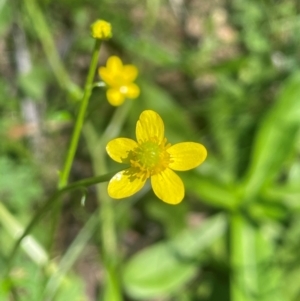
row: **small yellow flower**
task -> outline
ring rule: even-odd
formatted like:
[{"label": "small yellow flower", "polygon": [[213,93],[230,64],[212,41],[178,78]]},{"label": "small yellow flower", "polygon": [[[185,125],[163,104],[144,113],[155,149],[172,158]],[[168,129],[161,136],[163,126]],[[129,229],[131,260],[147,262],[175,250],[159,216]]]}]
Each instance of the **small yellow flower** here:
[{"label": "small yellow flower", "polygon": [[93,38],[103,40],[107,40],[111,38],[112,36],[112,31],[111,24],[103,20],[96,20],[91,26],[91,34]]},{"label": "small yellow flower", "polygon": [[133,65],[123,65],[122,61],[116,56],[113,56],[108,59],[106,67],[99,67],[99,74],[104,82],[108,85],[108,89],[106,93],[109,103],[114,106],[118,106],[122,104],[126,98],[133,99],[137,98],[140,94],[140,90],[138,86],[134,82],[137,77],[138,73],[137,68]]},{"label": "small yellow flower", "polygon": [[151,182],[153,190],[157,197],[163,201],[170,204],[177,204],[181,202],[184,196],[184,186],[182,180],[173,170],[180,171],[188,170],[196,167],[204,161],[207,155],[206,149],[203,145],[193,142],[187,142],[170,145],[164,136],[164,123],[160,116],[155,112],[151,110],[147,110],[142,112],[136,126],[136,134],[137,142],[131,139],[125,138],[116,138],[108,143],[106,149],[109,156],[117,162],[122,163],[129,164],[130,167],[116,174],[110,181],[108,185],[108,194],[113,198],[118,199],[128,197],[139,191],[144,185],[147,179],[151,177]]}]

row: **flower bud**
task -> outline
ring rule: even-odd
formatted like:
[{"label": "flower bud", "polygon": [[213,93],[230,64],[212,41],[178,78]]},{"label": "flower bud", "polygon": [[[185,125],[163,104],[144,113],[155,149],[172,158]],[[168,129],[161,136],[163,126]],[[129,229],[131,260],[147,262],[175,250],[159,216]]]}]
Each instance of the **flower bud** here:
[{"label": "flower bud", "polygon": [[93,38],[103,40],[107,40],[111,38],[112,36],[112,28],[110,23],[103,20],[96,20],[91,26],[91,34]]}]

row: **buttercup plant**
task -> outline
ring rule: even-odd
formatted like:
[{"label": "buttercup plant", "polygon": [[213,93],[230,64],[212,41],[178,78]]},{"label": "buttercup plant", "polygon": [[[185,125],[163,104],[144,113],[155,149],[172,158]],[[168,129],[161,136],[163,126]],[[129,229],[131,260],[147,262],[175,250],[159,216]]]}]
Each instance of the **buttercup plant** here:
[{"label": "buttercup plant", "polygon": [[[67,153],[59,178],[57,191],[50,197],[36,213],[15,243],[8,261],[6,276],[9,277],[15,255],[22,241],[40,219],[52,206],[56,205],[53,214],[53,230],[48,234],[54,238],[55,226],[61,212],[62,194],[77,189],[81,189],[88,186],[109,181],[107,190],[110,197],[117,199],[128,197],[138,192],[150,177],[153,190],[157,197],[168,204],[178,204],[183,200],[185,191],[184,185],[180,177],[173,171],[185,171],[197,167],[206,159],[207,151],[203,145],[195,142],[185,142],[172,145],[167,142],[164,133],[164,123],[159,114],[151,110],[142,111],[136,126],[136,135],[137,141],[127,138],[116,138],[107,143],[106,150],[110,157],[117,162],[130,165],[127,169],[117,172],[107,172],[103,164],[99,164],[104,174],[69,184],[69,177],[83,127],[90,97],[95,86],[94,79],[97,68],[99,53],[102,41],[110,39],[112,35],[111,24],[103,20],[98,20],[91,25],[91,35],[95,40],[88,73],[83,91],[78,99],[80,103]],[[138,75],[138,70],[133,64],[124,65],[121,59],[116,56],[112,56],[107,60],[106,67],[100,67],[98,71],[107,88],[106,95],[109,103],[117,108],[108,128],[113,124],[115,128],[121,128],[128,111],[129,105],[123,104],[126,99],[136,99],[140,94],[140,89],[135,82]],[[114,207],[112,199],[102,195],[99,188],[98,193],[99,204],[101,208],[99,219],[101,223],[101,237],[104,268],[107,274],[106,281],[107,288],[114,286],[115,292],[111,298],[111,291],[107,289],[104,300],[121,300],[122,291],[119,287],[117,236],[115,232]],[[98,153],[105,152],[105,130],[98,146],[97,158],[103,155]],[[36,261],[47,265],[47,256],[42,251],[37,256]],[[46,289],[44,297],[49,297]],[[61,63],[60,69],[65,70]],[[55,49],[54,45],[50,49]]]},{"label": "buttercup plant", "polygon": [[[300,211],[300,100],[299,39],[297,31],[300,1],[258,1],[212,1],[207,5],[193,5],[198,1],[189,1],[174,7],[175,1],[129,1],[124,5],[116,5],[116,1],[63,2],[62,10],[49,1],[25,0],[27,1],[1,1],[1,11],[5,16],[1,23],[2,36],[1,47],[10,51],[1,56],[1,95],[0,208],[0,300],[85,300],[89,298],[105,301],[146,300],[298,301],[300,293],[298,279],[300,275],[299,247]],[[201,164],[207,160],[207,150],[202,144],[202,138],[173,140],[172,134],[178,137],[193,137],[194,131],[205,134],[209,159],[206,169]],[[129,57],[145,60],[148,75],[142,74]],[[186,27],[198,15],[201,31],[192,32]],[[67,110],[72,117],[68,124],[56,118]],[[62,40],[66,40],[68,48],[62,57],[58,50]],[[100,18],[91,22],[86,17],[102,12]],[[42,127],[36,131],[27,131],[32,124]],[[170,124],[170,136],[164,129]],[[117,40],[111,43],[109,39],[116,35]],[[111,18],[112,25],[104,19]],[[11,135],[18,131],[18,138]]]}]

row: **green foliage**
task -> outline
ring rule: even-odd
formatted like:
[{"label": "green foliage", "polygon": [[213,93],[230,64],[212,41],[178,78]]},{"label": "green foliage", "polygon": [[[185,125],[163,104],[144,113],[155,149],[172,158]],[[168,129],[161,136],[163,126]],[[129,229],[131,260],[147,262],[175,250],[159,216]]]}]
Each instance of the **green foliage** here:
[{"label": "green foliage", "polygon": [[0,17],[0,34],[1,36],[6,32],[8,31],[10,26],[11,26],[13,20],[12,15],[12,6],[9,5],[8,1],[3,1],[1,2]]},{"label": "green foliage", "polygon": [[[14,1],[2,0],[0,4],[0,71],[2,75],[0,82],[0,300],[90,300],[119,301],[125,300],[204,301],[298,301],[300,296],[298,281],[300,274],[299,246],[300,182],[300,140],[299,7],[298,1],[253,1],[249,0],[219,1],[165,1],[109,0],[69,1],[34,0]],[[169,142],[194,141],[204,144],[208,151],[208,158],[198,169],[179,174],[185,185],[185,198],[182,204],[172,207],[159,201],[147,187],[129,199],[110,202],[102,186],[78,190],[78,186],[68,194],[55,195],[57,184],[79,109],[83,92],[92,89],[91,84],[84,87],[91,57],[93,42],[89,34],[90,23],[99,18],[112,22],[113,39],[102,44],[98,63],[98,52],[94,53],[95,62],[103,67],[109,55],[119,55],[126,64],[135,64],[139,70],[137,81],[142,93],[137,100],[128,100],[122,109],[111,108],[106,102],[104,89],[93,87],[90,103],[83,115],[85,126],[80,133],[70,176],[70,183],[114,170],[115,166],[104,157],[106,141],[116,137],[135,138],[135,127],[139,114],[146,109],[156,110],[164,119],[166,136]],[[26,41],[19,50],[29,53],[31,69],[26,74],[20,73],[15,57],[17,45],[14,26],[19,28]],[[32,128],[24,104],[30,99],[40,123]],[[11,253],[18,238],[30,223],[34,226],[26,229],[31,233],[16,249],[17,253]],[[100,81],[97,73],[94,81]]]},{"label": "green foliage", "polygon": [[[255,193],[257,191],[264,185],[273,179],[281,169],[287,157],[294,149],[296,135],[299,130],[300,126],[299,118],[300,110],[299,100],[300,94],[299,82],[300,78],[299,74],[295,74],[286,84],[276,104],[266,117],[258,133],[254,147],[252,160],[247,177],[246,188],[246,195],[251,198],[251,193]],[[271,157],[270,154],[271,151],[275,152]]]},{"label": "green foliage", "polygon": [[18,78],[20,88],[24,94],[28,96],[37,101],[40,101],[43,96],[44,95],[47,82],[47,71],[42,67],[38,67],[36,66],[28,73],[20,75],[19,80]]},{"label": "green foliage", "polygon": [[[32,301],[36,301],[43,300],[43,290],[46,276],[43,270],[32,263],[27,261],[23,259],[19,268],[12,271],[12,279],[14,285],[22,293],[18,293],[20,297],[19,300],[23,301],[28,300],[29,295]],[[66,298],[78,301],[84,300],[84,289],[80,280],[74,275],[69,275],[68,280],[65,280],[61,286],[60,290],[56,296],[56,300],[62,301]]]},{"label": "green foliage", "polygon": [[216,216],[203,225],[191,230],[186,230],[176,236],[173,240],[153,245],[137,254],[125,267],[124,274],[124,284],[130,295],[142,300],[146,300],[152,297],[169,294],[173,294],[179,291],[185,283],[196,275],[198,267],[205,258],[205,250],[210,247],[213,243],[225,233],[226,229],[226,221],[224,216]]},{"label": "green foliage", "polygon": [[5,201],[9,206],[12,209],[20,211],[28,211],[33,202],[40,198],[42,194],[42,190],[41,183],[39,183],[36,170],[31,165],[22,163],[17,165],[14,161],[6,157],[0,157],[0,174],[2,175],[0,178],[0,197],[2,202]]}]

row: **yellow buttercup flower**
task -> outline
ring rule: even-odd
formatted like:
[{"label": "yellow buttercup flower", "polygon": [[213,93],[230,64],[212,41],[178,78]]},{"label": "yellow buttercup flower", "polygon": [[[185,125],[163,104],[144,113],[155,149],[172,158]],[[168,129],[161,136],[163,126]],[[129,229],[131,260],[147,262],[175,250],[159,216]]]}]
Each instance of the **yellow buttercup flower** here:
[{"label": "yellow buttercup flower", "polygon": [[96,20],[91,26],[91,34],[93,38],[103,40],[107,40],[111,38],[112,36],[112,30],[111,25],[110,23],[103,20]]},{"label": "yellow buttercup flower", "polygon": [[108,85],[108,89],[106,93],[109,103],[114,106],[118,106],[122,104],[126,98],[133,99],[137,98],[140,94],[140,90],[138,86],[134,82],[137,77],[138,73],[137,68],[133,65],[123,65],[122,61],[117,56],[113,56],[108,59],[106,67],[99,67],[99,74],[104,82]]},{"label": "yellow buttercup flower", "polygon": [[171,145],[164,136],[164,123],[160,116],[155,112],[151,110],[145,110],[141,114],[136,126],[136,135],[137,141],[127,138],[116,138],[108,143],[106,149],[109,156],[117,162],[122,163],[129,164],[130,167],[116,174],[110,181],[108,185],[108,194],[113,198],[118,199],[128,197],[139,191],[144,185],[147,179],[151,177],[151,182],[153,190],[157,197],[163,201],[170,204],[177,204],[181,202],[184,196],[184,186],[182,180],[173,170],[178,171],[185,171],[196,167],[204,161],[207,155],[206,149],[203,145],[193,142],[185,142]]}]

